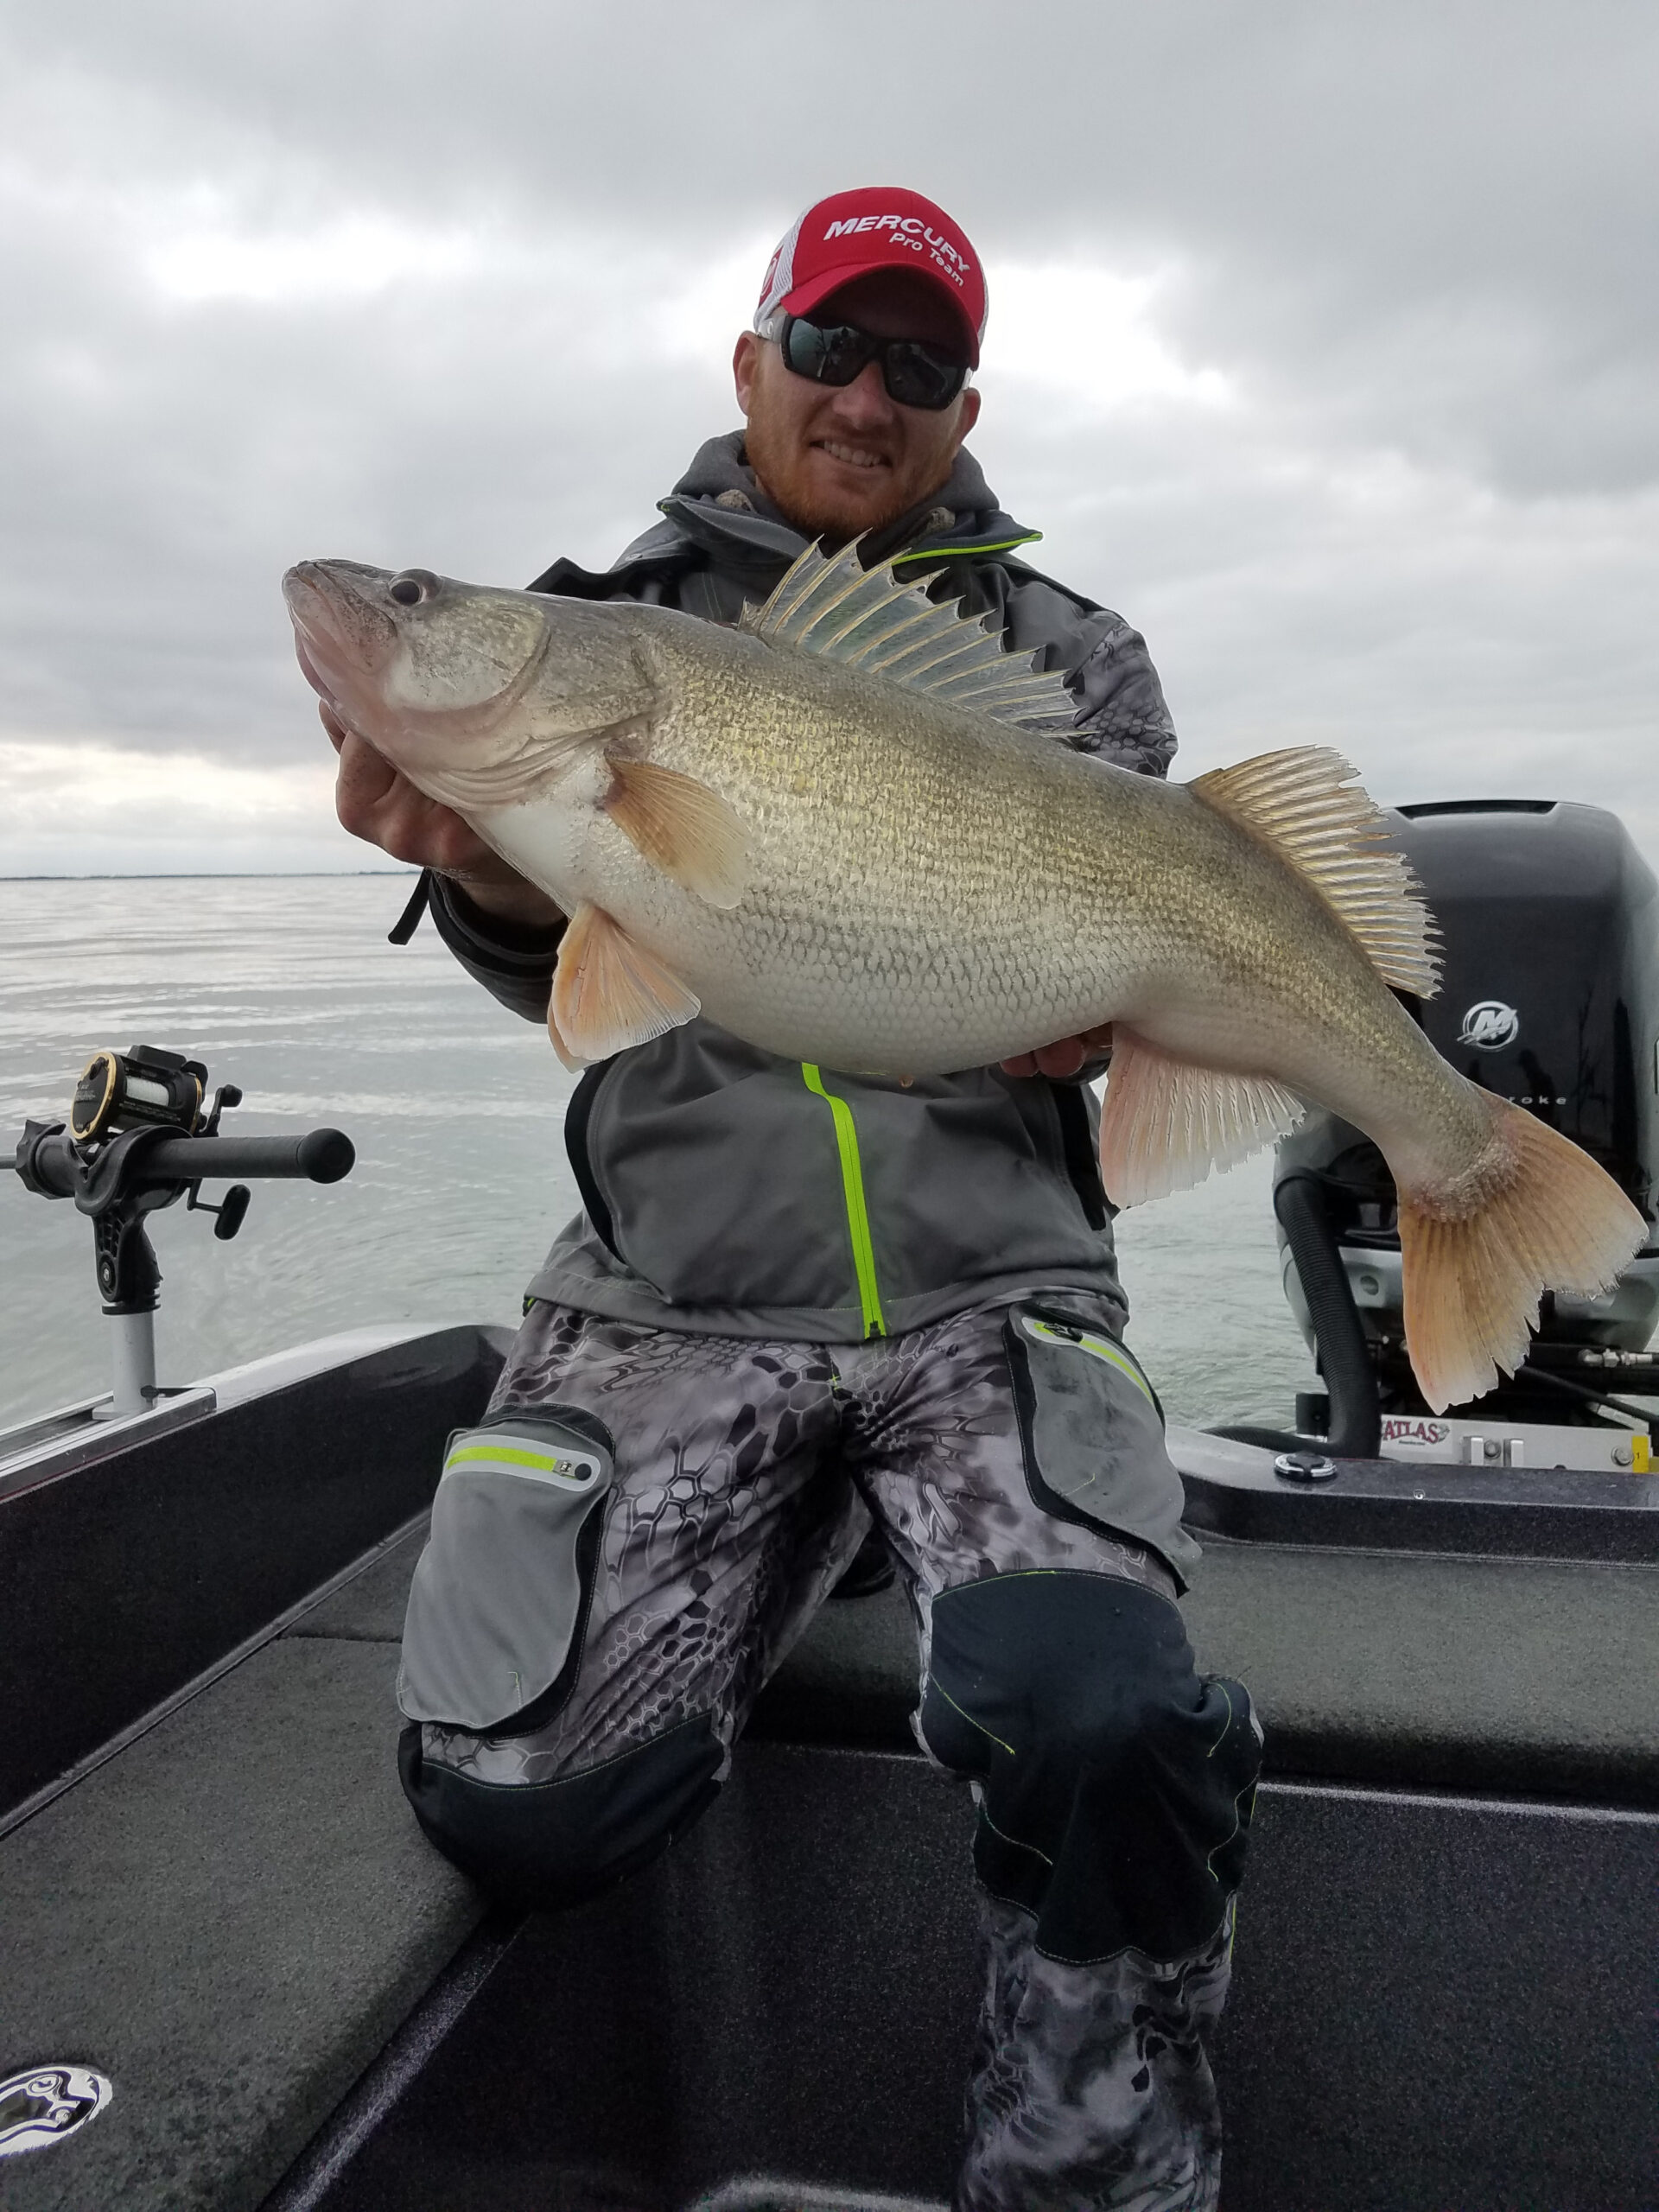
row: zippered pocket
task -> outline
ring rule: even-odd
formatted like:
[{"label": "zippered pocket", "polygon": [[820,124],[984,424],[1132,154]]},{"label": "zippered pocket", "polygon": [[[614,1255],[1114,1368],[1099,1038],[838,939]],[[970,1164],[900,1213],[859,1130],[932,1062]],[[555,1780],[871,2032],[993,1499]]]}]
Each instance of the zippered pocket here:
[{"label": "zippered pocket", "polygon": [[511,1416],[451,1435],[434,1505],[431,1531],[413,1578],[406,1616],[397,1694],[401,1711],[410,1719],[499,1733],[537,1707],[538,1718],[550,1717],[572,1687],[591,1590],[599,1532],[614,1473],[609,1440],[599,1423],[576,1409],[569,1421],[553,1408],[534,1417]]},{"label": "zippered pocket", "polygon": [[1179,1523],[1185,1495],[1165,1445],[1163,1413],[1155,1391],[1139,1363],[1109,1330],[1057,1306],[1021,1303],[1008,1308],[1005,1335],[1028,1488],[1034,1503],[1055,1517],[1133,1538],[1157,1550],[1179,1574],[1196,1554]]}]

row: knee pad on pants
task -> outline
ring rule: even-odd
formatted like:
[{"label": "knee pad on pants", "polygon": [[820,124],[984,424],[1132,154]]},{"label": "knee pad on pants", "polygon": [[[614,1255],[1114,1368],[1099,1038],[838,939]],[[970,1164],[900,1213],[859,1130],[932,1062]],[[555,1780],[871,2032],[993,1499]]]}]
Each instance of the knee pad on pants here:
[{"label": "knee pad on pants", "polygon": [[1153,1592],[1115,1576],[1065,1572],[997,1576],[945,1592],[932,1604],[930,1674],[921,1712],[922,1736],[940,1763],[979,1782],[981,1810],[975,1843],[976,1870],[989,1891],[1035,1914],[1038,1946],[1051,1957],[1083,1963],[1134,1948],[1160,1960],[1183,1957],[1217,1933],[1241,1878],[1262,1742],[1247,1694],[1236,1681],[1198,1675],[1177,1608]]},{"label": "knee pad on pants", "polygon": [[424,1834],[451,1861],[499,1897],[540,1909],[573,1904],[608,1887],[650,1863],[697,1818],[716,1795],[725,1753],[709,1715],[699,1715],[594,1767],[540,1783],[488,1783],[423,1753],[421,1727],[412,1723],[402,1732],[397,1761],[403,1786]]}]

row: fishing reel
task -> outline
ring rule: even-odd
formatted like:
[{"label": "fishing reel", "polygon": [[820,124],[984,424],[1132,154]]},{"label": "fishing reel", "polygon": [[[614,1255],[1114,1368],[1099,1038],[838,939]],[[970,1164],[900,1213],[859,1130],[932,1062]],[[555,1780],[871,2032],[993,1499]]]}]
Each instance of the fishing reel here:
[{"label": "fishing reel", "polygon": [[297,1137],[225,1138],[219,1132],[221,1115],[241,1103],[242,1092],[233,1084],[220,1085],[206,1108],[207,1077],[204,1064],[155,1046],[136,1046],[124,1053],[106,1048],[92,1056],[77,1084],[67,1123],[28,1122],[10,1165],[27,1189],[47,1198],[71,1198],[93,1228],[95,1273],[105,1311],[124,1333],[118,1352],[117,1412],[139,1411],[155,1394],[153,1342],[149,1332],[162,1275],[144,1228],[146,1216],[185,1197],[188,1209],[213,1215],[215,1238],[228,1242],[242,1226],[252,1195],[246,1183],[233,1183],[216,1207],[200,1198],[202,1180],[235,1174],[334,1182],[348,1173],[356,1158],[350,1140],[337,1129],[316,1129]]},{"label": "fishing reel", "polygon": [[[163,1126],[186,1135],[197,1134],[202,1119],[207,1074],[204,1064],[159,1048],[137,1045],[124,1054],[108,1047],[94,1054],[79,1077],[68,1114],[68,1132],[77,1144],[86,1145],[137,1126]],[[239,1095],[232,1086],[229,1096],[222,1090],[215,1101],[214,1119],[221,1106],[238,1103]]]},{"label": "fishing reel", "polygon": [[[207,1072],[205,1064],[162,1048],[137,1044],[124,1053],[109,1047],[94,1053],[79,1079],[67,1118],[67,1134],[79,1162],[89,1167],[109,1141],[140,1130],[163,1130],[185,1137],[215,1137],[223,1111],[240,1104],[243,1094],[236,1084],[220,1085],[205,1111]],[[200,1178],[185,1183],[181,1181],[162,1195],[152,1185],[147,1203],[134,1211],[150,1211],[185,1193],[188,1211],[200,1211],[216,1216],[213,1234],[219,1241],[231,1241],[241,1228],[252,1195],[247,1185],[232,1185],[218,1207],[207,1205],[200,1196]],[[116,1295],[120,1264],[113,1238],[107,1268],[100,1254],[99,1284],[106,1298]]]}]

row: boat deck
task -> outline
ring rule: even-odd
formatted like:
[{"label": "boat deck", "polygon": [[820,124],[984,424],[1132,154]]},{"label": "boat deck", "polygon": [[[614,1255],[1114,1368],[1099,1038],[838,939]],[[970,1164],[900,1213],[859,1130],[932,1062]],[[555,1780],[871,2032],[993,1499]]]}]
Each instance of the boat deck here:
[{"label": "boat deck", "polygon": [[[355,1496],[376,1490],[383,1526],[354,1560],[313,1560],[316,1602],[272,1608],[263,1640],[226,1612],[222,1657],[155,1705],[118,1729],[0,1840],[0,2076],[54,2058],[94,2065],[115,2083],[112,2105],[69,2142],[0,2165],[8,2212],[677,2212],[683,2207],[940,2204],[949,2191],[975,1994],[968,1801],[914,1752],[915,1637],[898,1593],[829,1606],[765,1694],[725,1795],[696,1830],[643,1878],[571,1915],[518,1920],[497,1913],[418,1836],[392,1771],[396,1640],[420,1534],[395,1468],[375,1477],[361,1422],[344,1422]],[[1249,1681],[1268,1730],[1268,1758],[1219,2063],[1228,2123],[1227,2212],[1625,2211],[1649,2206],[1659,2146],[1649,2031],[1659,1897],[1658,1565],[1389,1553],[1211,1540],[1186,1613],[1203,1662]],[[284,1432],[349,1400],[362,1357],[283,1385]],[[37,1619],[4,1694],[40,1704],[75,1656]],[[431,1470],[457,1398],[487,1388],[488,1358],[457,1362],[449,1344],[430,1406]],[[24,1497],[0,1497],[0,1578],[33,1555]],[[195,1510],[263,1528],[234,1471]],[[119,1708],[120,1668],[80,1700],[108,1714]],[[32,1777],[39,1732],[18,1737]]]}]

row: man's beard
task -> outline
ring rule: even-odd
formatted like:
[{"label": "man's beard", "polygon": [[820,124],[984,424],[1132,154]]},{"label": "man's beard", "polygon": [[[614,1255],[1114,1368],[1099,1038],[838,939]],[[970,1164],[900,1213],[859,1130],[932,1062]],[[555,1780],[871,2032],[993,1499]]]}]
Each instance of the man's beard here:
[{"label": "man's beard", "polygon": [[833,548],[861,532],[879,530],[896,520],[917,503],[891,470],[871,471],[880,477],[887,494],[873,508],[851,509],[813,489],[809,462],[782,444],[774,451],[767,431],[751,425],[745,440],[745,454],[764,492],[788,523],[809,538],[823,537]]}]

